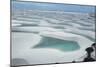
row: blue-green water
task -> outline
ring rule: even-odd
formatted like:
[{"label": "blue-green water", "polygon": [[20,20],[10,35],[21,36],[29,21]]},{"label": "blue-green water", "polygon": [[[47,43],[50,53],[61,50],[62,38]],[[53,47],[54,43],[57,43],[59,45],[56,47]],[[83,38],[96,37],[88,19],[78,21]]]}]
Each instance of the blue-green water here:
[{"label": "blue-green water", "polygon": [[[41,2],[43,3],[39,2],[23,2],[19,1],[21,2],[16,1],[12,1],[12,8],[15,9],[20,9],[33,10],[33,9],[36,10],[41,10],[54,11],[59,11],[72,12],[76,12],[89,13],[95,13],[95,6],[83,5],[76,5],[68,4],[64,4],[50,3],[45,3]],[[42,7],[42,8],[41,9],[41,7]]]},{"label": "blue-green water", "polygon": [[49,48],[47,49],[52,48],[50,49],[55,49],[65,52],[70,51],[74,51],[80,49],[80,47],[77,42],[72,41],[68,41],[54,38],[48,37],[43,37],[43,38],[40,43],[33,47],[34,48]]}]

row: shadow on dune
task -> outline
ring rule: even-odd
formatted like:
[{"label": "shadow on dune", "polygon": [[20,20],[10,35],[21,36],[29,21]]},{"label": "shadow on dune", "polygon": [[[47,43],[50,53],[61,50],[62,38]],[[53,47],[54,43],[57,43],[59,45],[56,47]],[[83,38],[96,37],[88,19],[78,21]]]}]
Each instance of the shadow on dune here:
[{"label": "shadow on dune", "polygon": [[13,59],[12,60],[12,64],[11,62],[12,67],[19,67],[16,65],[27,65],[28,63],[25,59],[21,58],[15,58]]}]

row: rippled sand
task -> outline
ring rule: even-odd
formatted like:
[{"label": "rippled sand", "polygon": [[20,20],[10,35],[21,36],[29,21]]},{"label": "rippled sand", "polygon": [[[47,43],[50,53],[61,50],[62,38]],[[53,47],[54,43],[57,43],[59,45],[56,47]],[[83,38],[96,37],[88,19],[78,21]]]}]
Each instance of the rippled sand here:
[{"label": "rippled sand", "polygon": [[[35,64],[39,64],[52,63],[72,62],[74,60],[78,61],[82,61],[86,53],[84,50],[86,49],[84,48],[91,46],[92,43],[95,42],[95,19],[95,14],[83,13],[65,12],[46,11],[33,11],[28,10],[24,11],[20,10],[15,10],[17,11],[13,13],[12,18],[13,18],[12,21],[12,57],[13,59],[20,58],[24,60],[24,61],[20,62],[23,64],[18,64],[17,61],[18,61],[17,59],[15,65]],[[93,15],[94,15],[94,16],[90,16]],[[58,43],[58,47],[57,45]],[[25,60],[25,64],[24,62]]]}]

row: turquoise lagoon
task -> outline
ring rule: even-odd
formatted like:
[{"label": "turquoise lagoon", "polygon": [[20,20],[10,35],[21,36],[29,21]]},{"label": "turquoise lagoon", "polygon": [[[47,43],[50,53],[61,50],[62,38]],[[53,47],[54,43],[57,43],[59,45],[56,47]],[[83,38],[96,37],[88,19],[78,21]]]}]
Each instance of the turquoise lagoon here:
[{"label": "turquoise lagoon", "polygon": [[49,48],[47,49],[51,48],[49,49],[55,49],[59,50],[63,52],[74,51],[80,49],[80,47],[77,42],[73,41],[68,41],[55,38],[47,37],[43,37],[40,43],[34,46],[33,48]]}]

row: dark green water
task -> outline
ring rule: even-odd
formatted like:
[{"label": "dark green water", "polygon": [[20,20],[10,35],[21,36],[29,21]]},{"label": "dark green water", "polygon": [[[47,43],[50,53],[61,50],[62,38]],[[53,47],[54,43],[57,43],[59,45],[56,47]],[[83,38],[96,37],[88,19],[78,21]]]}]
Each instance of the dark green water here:
[{"label": "dark green water", "polygon": [[77,42],[72,41],[68,41],[54,38],[48,37],[43,37],[43,38],[40,43],[33,47],[34,48],[44,48],[42,49],[48,48],[49,49],[50,48],[59,50],[65,52],[70,51],[74,51],[80,49],[80,47]]}]

